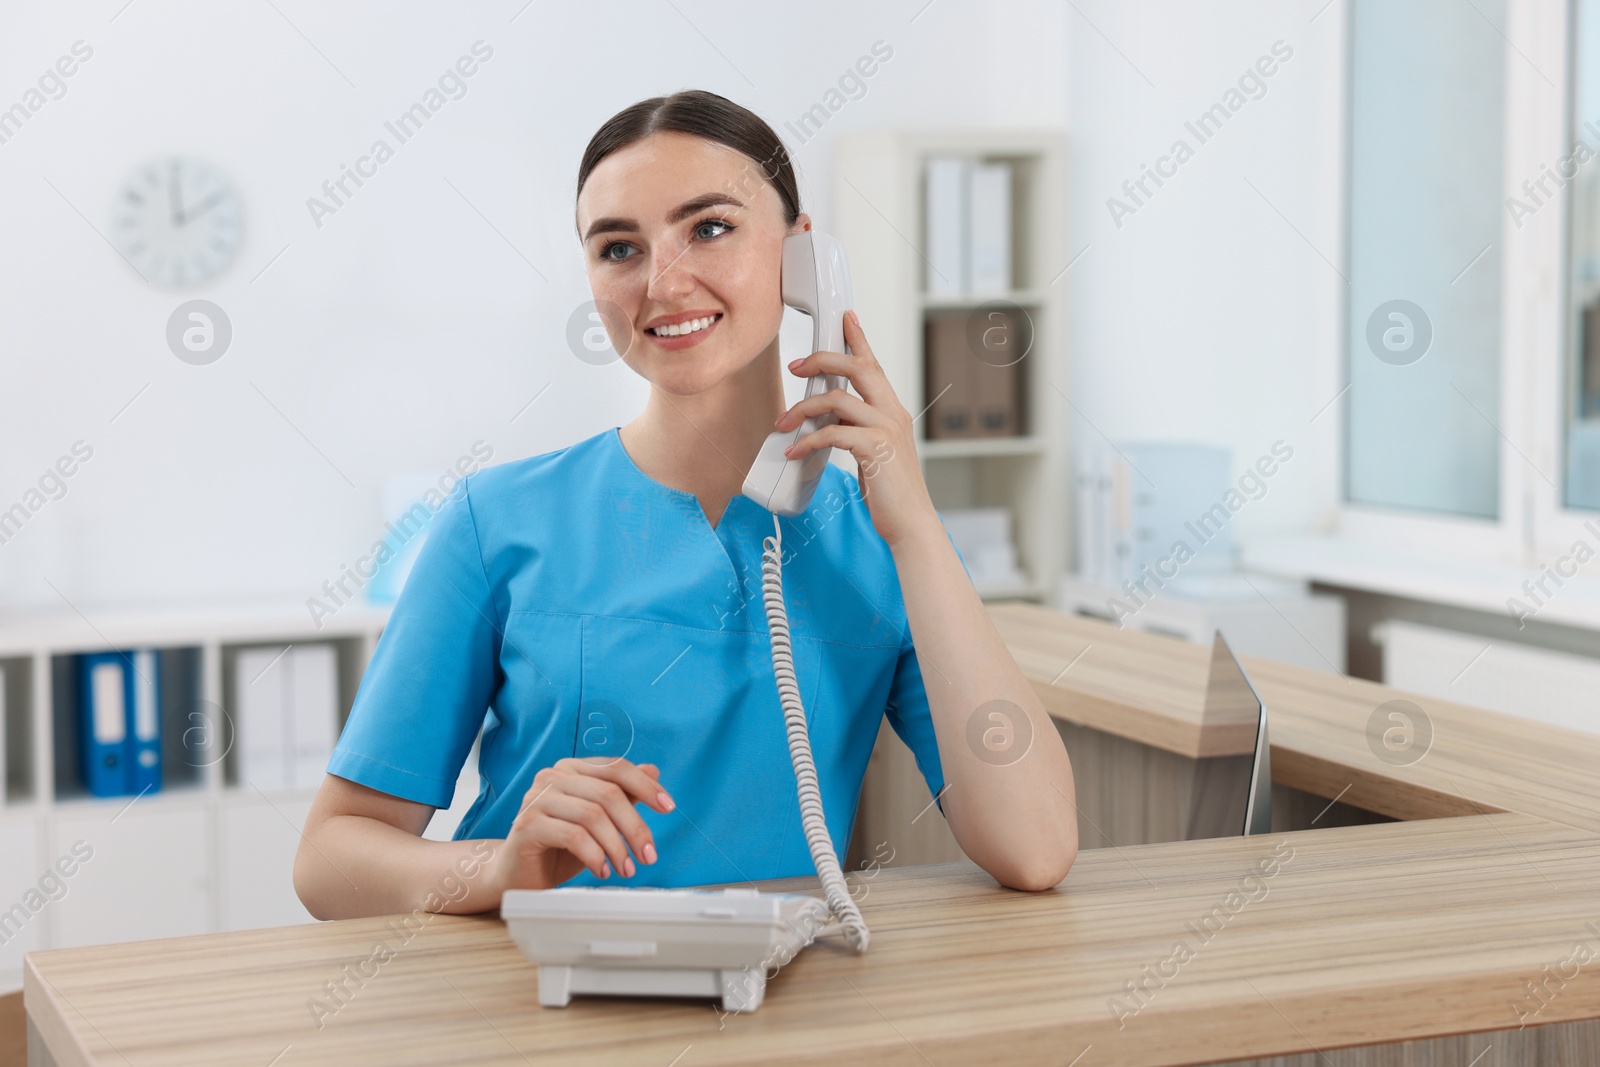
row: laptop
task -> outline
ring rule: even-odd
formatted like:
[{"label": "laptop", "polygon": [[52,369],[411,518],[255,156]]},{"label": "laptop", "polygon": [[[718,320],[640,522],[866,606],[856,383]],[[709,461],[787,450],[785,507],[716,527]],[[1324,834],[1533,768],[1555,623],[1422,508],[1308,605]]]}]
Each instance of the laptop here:
[{"label": "laptop", "polygon": [[1271,831],[1271,790],[1270,745],[1266,707],[1219,629],[1213,640],[1202,722],[1255,722],[1255,741],[1253,754],[1196,759],[1190,798],[1190,811],[1185,839],[1265,834]]}]

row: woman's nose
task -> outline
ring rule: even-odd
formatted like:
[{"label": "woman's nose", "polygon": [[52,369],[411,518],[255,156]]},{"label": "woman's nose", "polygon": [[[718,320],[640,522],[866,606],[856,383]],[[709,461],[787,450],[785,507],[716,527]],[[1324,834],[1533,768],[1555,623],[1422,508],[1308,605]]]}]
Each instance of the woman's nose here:
[{"label": "woman's nose", "polygon": [[668,299],[691,291],[696,284],[685,258],[688,246],[680,248],[666,247],[656,250],[651,267],[651,276],[647,294],[653,299]]}]

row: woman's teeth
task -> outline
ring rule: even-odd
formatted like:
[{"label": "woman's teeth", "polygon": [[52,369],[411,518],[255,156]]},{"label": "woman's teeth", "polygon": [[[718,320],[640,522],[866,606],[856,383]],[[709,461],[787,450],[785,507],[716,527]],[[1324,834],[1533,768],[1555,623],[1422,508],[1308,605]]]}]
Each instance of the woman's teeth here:
[{"label": "woman's teeth", "polygon": [[678,323],[651,328],[650,332],[658,336],[669,337],[680,336],[696,332],[710,326],[720,316],[714,315]]}]

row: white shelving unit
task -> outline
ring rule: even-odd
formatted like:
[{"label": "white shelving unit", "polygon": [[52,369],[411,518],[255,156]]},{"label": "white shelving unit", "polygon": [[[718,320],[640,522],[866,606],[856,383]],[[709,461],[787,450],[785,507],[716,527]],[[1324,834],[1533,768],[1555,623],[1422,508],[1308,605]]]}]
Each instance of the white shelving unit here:
[{"label": "white shelving unit", "polygon": [[[4,676],[4,722],[0,732],[0,991],[20,986],[22,954],[39,949],[312,922],[292,889],[292,863],[316,788],[260,790],[240,777],[230,696],[234,653],[241,648],[323,642],[337,649],[340,729],[389,612],[352,602],[318,628],[302,605],[277,603],[144,611],[72,610],[0,618],[0,671]],[[84,788],[78,768],[72,656],[83,652],[159,648],[162,666],[163,788],[136,797],[96,798]],[[426,836],[447,838],[476,793],[475,761],[468,760],[451,809],[437,813]],[[81,840],[94,852],[87,862],[73,862],[73,845]]]},{"label": "white shelving unit", "polygon": [[[1070,549],[1069,387],[1065,346],[1067,294],[1063,276],[1073,254],[1066,235],[1066,144],[1058,131],[862,130],[841,136],[837,146],[832,215],[825,227],[842,240],[850,257],[856,304],[875,351],[904,406],[916,416],[930,404],[924,371],[924,323],[929,313],[969,310],[1000,300],[1024,310],[1032,324],[1033,346],[1022,362],[1023,419],[1021,436],[927,441],[925,417],[917,419],[919,456],[936,508],[1003,506],[1012,511],[1019,561],[1029,580],[1020,588],[985,591],[986,598],[1052,600]],[[1012,291],[960,297],[930,296],[924,290],[924,163],[933,156],[960,156],[982,161],[1004,161],[1013,165]]]}]

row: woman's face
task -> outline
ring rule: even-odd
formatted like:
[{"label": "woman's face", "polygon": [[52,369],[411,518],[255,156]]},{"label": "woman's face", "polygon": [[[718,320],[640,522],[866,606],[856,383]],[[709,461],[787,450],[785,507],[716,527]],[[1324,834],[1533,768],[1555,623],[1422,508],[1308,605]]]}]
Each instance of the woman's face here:
[{"label": "woman's face", "polygon": [[[731,148],[690,134],[662,131],[609,155],[591,171],[578,198],[577,217],[590,287],[614,347],[630,368],[669,394],[686,396],[701,393],[748,366],[775,338],[781,322],[781,245],[787,232],[781,198],[756,161]],[[793,230],[803,230],[809,221],[802,214]]]}]

